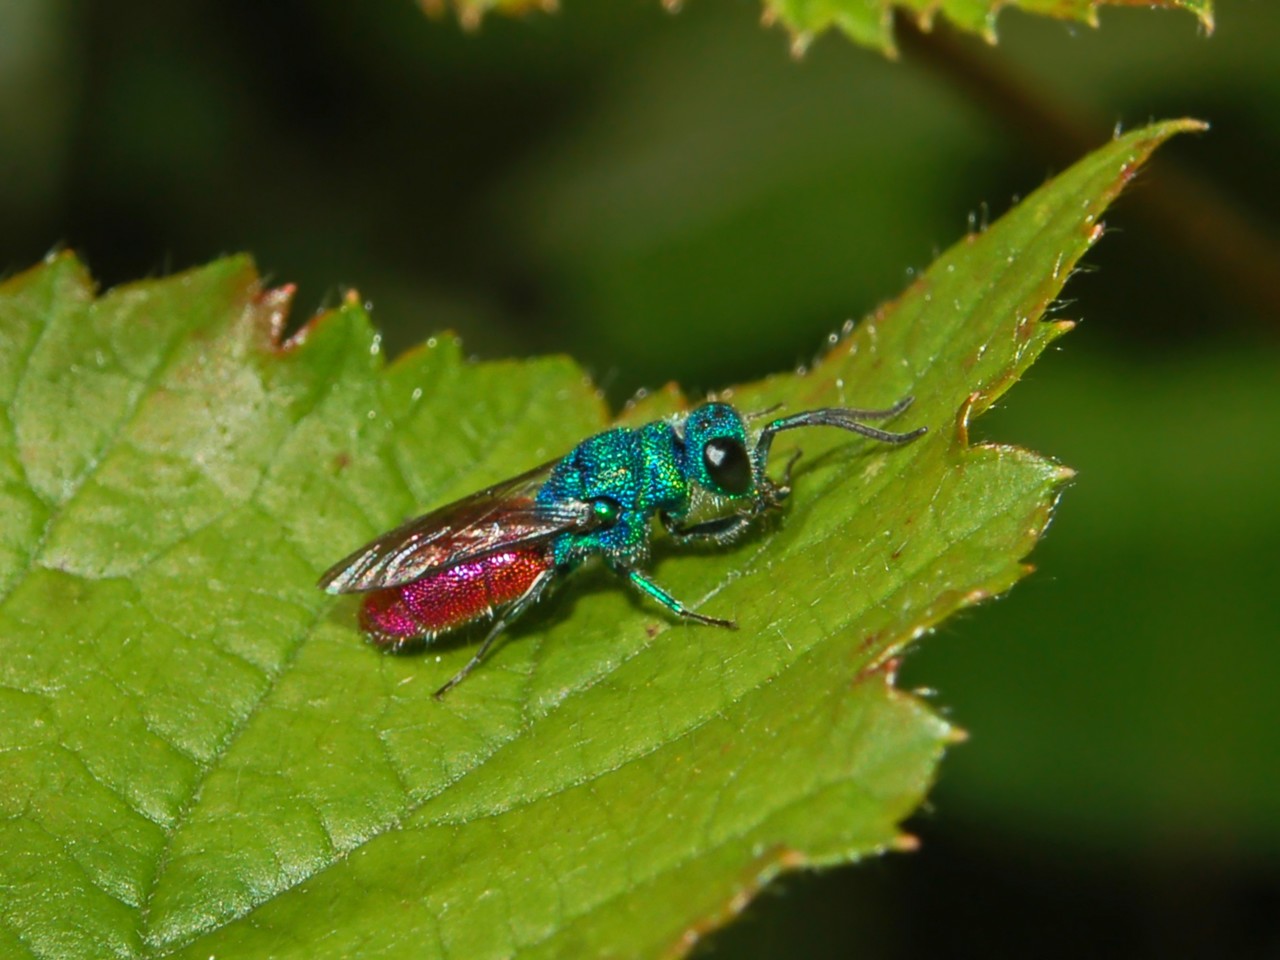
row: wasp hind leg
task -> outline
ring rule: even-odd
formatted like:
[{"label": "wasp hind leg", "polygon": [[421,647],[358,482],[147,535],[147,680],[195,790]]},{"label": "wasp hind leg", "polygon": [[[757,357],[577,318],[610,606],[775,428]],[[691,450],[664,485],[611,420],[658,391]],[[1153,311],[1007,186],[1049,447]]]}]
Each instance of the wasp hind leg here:
[{"label": "wasp hind leg", "polygon": [[435,692],[434,698],[439,700],[479,665],[500,634],[526,610],[539,599],[556,574],[554,567],[545,571],[537,577],[524,593],[501,612],[473,657],[447,682]]},{"label": "wasp hind leg", "polygon": [[693,611],[641,572],[620,564],[611,564],[612,569],[621,576],[625,577],[630,583],[646,595],[655,600],[677,616],[708,625],[737,629],[736,621],[706,616]]}]

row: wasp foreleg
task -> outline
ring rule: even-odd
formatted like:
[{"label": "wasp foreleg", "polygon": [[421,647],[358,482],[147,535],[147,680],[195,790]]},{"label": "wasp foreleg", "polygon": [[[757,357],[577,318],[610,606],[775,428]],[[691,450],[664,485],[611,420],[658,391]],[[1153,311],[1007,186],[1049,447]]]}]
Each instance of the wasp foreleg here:
[{"label": "wasp foreleg", "polygon": [[626,577],[631,584],[678,616],[705,624],[737,629],[737,625],[735,621],[705,616],[690,609],[641,572],[621,564],[609,564],[620,575]]}]

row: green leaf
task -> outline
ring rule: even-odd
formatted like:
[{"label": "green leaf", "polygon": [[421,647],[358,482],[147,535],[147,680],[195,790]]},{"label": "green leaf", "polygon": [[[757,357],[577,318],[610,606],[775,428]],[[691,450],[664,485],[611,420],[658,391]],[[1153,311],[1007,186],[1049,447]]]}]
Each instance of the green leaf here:
[{"label": "green leaf", "polygon": [[[775,525],[730,550],[657,552],[654,575],[685,601],[742,623],[738,632],[675,624],[599,572],[580,575],[526,618],[484,666],[440,703],[430,693],[473,652],[465,642],[443,644],[420,657],[385,656],[358,639],[351,601],[325,597],[313,581],[337,556],[416,511],[453,499],[556,454],[608,422],[595,389],[569,360],[466,363],[454,338],[438,337],[386,367],[356,296],[279,344],[290,289],[264,291],[243,258],[94,296],[81,265],[63,255],[0,286],[0,783],[0,953],[48,957],[679,955],[781,870],[841,863],[910,843],[897,825],[920,803],[953,729],[892,682],[898,654],[944,616],[1013,585],[1070,471],[1023,449],[967,443],[967,421],[987,408],[1068,324],[1038,322],[1100,230],[1102,211],[1160,142],[1194,122],[1151,126],[1116,140],[1040,190],[986,232],[965,237],[894,302],[834,343],[812,369],[727,391],[742,407],[886,404],[911,392],[918,401],[900,425],[932,430],[907,448],[887,448],[831,431],[807,431],[790,507]],[[682,402],[669,390],[627,412],[635,420]]]}]

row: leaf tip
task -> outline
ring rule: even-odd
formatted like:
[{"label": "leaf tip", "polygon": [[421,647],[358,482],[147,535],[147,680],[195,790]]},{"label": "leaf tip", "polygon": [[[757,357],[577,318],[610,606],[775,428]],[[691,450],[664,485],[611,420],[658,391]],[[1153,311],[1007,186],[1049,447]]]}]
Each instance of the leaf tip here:
[{"label": "leaf tip", "polygon": [[60,275],[72,285],[81,288],[83,297],[92,298],[96,292],[97,286],[87,268],[74,251],[65,248],[57,247],[48,252],[40,263],[0,279],[0,294],[10,295],[25,285],[51,273]]},{"label": "leaf tip", "polygon": [[[852,685],[856,686],[872,678],[880,678],[888,689],[896,689],[896,682],[897,674],[902,662],[901,657],[889,651],[887,656],[883,655],[863,667],[854,678]],[[922,626],[912,636],[912,640],[917,639],[926,631]]]},{"label": "leaf tip", "polygon": [[44,257],[42,262],[46,265],[50,266],[64,263],[68,261],[79,263],[79,259],[71,249],[59,245],[51,248]]},{"label": "leaf tip", "polygon": [[1214,33],[1215,27],[1215,19],[1212,7],[1207,4],[1195,11],[1195,12],[1201,28],[1204,32],[1206,36],[1210,36]]},{"label": "leaf tip", "polygon": [[1118,140],[1128,139],[1132,141],[1133,150],[1127,167],[1136,168],[1142,164],[1156,147],[1176,135],[1187,133],[1202,133],[1210,130],[1210,123],[1190,116],[1153,123],[1132,131],[1125,132],[1119,124],[1116,128],[1113,139]]},{"label": "leaf tip", "polygon": [[902,833],[895,837],[888,845],[889,849],[901,853],[910,853],[918,851],[921,845],[918,837],[912,834]]},{"label": "leaf tip", "polygon": [[934,26],[940,4],[935,3],[926,6],[920,10],[916,11],[914,19],[916,27],[922,32],[931,32]]},{"label": "leaf tip", "polygon": [[982,21],[980,36],[988,45],[995,46],[998,42],[998,36],[996,26],[997,19],[1003,3],[992,3]]},{"label": "leaf tip", "polygon": [[794,60],[801,60],[805,55],[814,38],[813,33],[806,31],[796,31],[792,36],[789,48],[790,54]]}]

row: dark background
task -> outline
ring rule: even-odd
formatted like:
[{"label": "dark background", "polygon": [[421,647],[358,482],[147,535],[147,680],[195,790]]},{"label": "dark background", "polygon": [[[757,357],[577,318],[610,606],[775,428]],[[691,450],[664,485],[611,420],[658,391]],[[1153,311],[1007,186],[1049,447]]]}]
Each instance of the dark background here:
[{"label": "dark background", "polygon": [[672,17],[654,0],[567,4],[560,15],[487,21],[477,34],[422,17],[412,3],[3,0],[0,24],[0,270],[14,273],[61,245],[77,249],[104,286],[169,272],[248,250],[271,280],[300,284],[295,324],[355,286],[372,305],[392,353],[449,326],[481,357],[564,351],[580,359],[618,404],[637,388],[677,380],[696,392],[809,360],[827,333],[893,295],[938,252],[1123,126],[1188,114],[1211,121],[1211,133],[1169,144],[1108,217],[1114,229],[1068,286],[1064,315],[1085,321],[979,429],[1054,454],[1081,471],[1035,561],[1040,570],[1007,599],[947,624],[908,660],[902,683],[939,689],[935,701],[973,737],[947,756],[929,806],[911,822],[922,851],[782,883],[706,947],[706,956],[1280,956],[1280,518],[1276,483],[1280,470],[1280,245],[1280,6],[1271,0],[1222,0],[1212,38],[1187,13],[1102,9],[1100,30],[1004,13],[997,48],[941,28],[925,37],[904,26],[898,63],[827,35],[798,63],[749,1],[699,0]]}]

